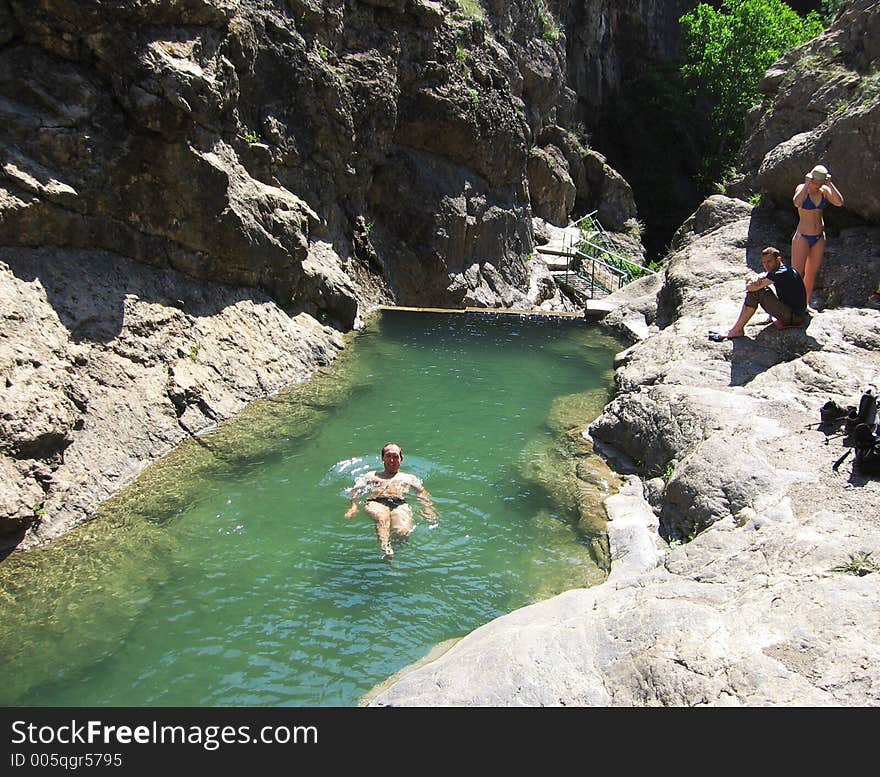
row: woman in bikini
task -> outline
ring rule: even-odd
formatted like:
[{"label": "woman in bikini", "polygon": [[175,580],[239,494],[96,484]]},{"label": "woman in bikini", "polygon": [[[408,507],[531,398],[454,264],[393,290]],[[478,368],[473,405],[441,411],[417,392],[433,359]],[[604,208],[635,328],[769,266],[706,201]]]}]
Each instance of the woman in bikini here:
[{"label": "woman in bikini", "polygon": [[843,196],[831,181],[831,175],[823,165],[816,165],[805,177],[805,181],[796,188],[793,198],[793,203],[798,211],[799,219],[797,228],[792,239],[791,254],[792,267],[803,277],[806,294],[808,306],[818,272],[823,260],[826,240],[824,231],[823,210],[829,204],[840,207],[843,203]]}]

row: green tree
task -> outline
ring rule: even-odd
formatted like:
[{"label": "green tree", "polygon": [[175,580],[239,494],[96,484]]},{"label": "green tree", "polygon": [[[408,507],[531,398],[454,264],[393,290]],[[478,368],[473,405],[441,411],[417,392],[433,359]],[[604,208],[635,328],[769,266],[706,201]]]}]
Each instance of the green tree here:
[{"label": "green tree", "polygon": [[704,185],[717,180],[732,163],[743,139],[744,117],[749,108],[759,101],[758,84],[769,66],[788,50],[820,33],[823,27],[819,14],[812,12],[802,18],[782,0],[723,0],[718,9],[703,3],[681,17],[685,61],[681,69],[686,88],[696,107],[696,120],[704,125],[702,134],[706,141],[703,173]]}]

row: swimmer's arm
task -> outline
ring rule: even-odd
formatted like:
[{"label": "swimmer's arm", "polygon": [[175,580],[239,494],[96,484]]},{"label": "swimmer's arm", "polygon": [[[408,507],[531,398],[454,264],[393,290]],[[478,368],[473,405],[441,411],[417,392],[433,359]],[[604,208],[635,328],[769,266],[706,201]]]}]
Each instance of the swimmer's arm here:
[{"label": "swimmer's arm", "polygon": [[809,191],[808,184],[808,179],[805,178],[805,181],[796,188],[793,198],[793,204],[798,208],[802,207],[805,201]]},{"label": "swimmer's arm", "polygon": [[422,512],[425,517],[431,521],[436,521],[438,517],[435,506],[431,498],[430,494],[424,487],[420,480],[417,485],[417,497],[422,505]]},{"label": "swimmer's arm", "polygon": [[348,520],[358,513],[358,499],[371,490],[371,478],[367,476],[359,479],[349,491],[350,497],[350,506],[343,516]]}]

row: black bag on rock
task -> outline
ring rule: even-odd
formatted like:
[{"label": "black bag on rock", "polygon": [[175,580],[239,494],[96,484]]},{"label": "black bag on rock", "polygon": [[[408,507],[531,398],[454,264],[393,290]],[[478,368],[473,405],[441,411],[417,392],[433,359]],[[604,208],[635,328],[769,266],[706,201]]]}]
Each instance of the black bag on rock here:
[{"label": "black bag on rock", "polygon": [[860,423],[855,430],[855,466],[862,472],[868,474],[880,474],[880,441],[874,431],[873,426],[866,423]]},{"label": "black bag on rock", "polygon": [[858,411],[858,417],[859,423],[867,425],[873,429],[876,422],[877,408],[877,398],[872,389],[868,389],[863,394],[860,400]]},{"label": "black bag on rock", "polygon": [[868,474],[880,474],[880,444],[876,444],[869,448],[861,449],[857,448],[855,455],[855,465],[860,472]]}]

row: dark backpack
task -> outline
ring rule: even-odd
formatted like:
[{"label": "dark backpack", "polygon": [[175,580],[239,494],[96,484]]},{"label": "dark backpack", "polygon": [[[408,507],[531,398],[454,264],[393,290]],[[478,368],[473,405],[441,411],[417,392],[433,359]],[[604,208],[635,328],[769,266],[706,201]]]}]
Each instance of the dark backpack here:
[{"label": "dark backpack", "polygon": [[876,422],[877,412],[877,397],[872,389],[867,389],[863,394],[860,400],[857,413],[859,422],[873,428]]},{"label": "dark backpack", "polygon": [[868,474],[875,474],[880,473],[880,441],[872,426],[862,422],[855,428],[855,466],[862,472]]}]

